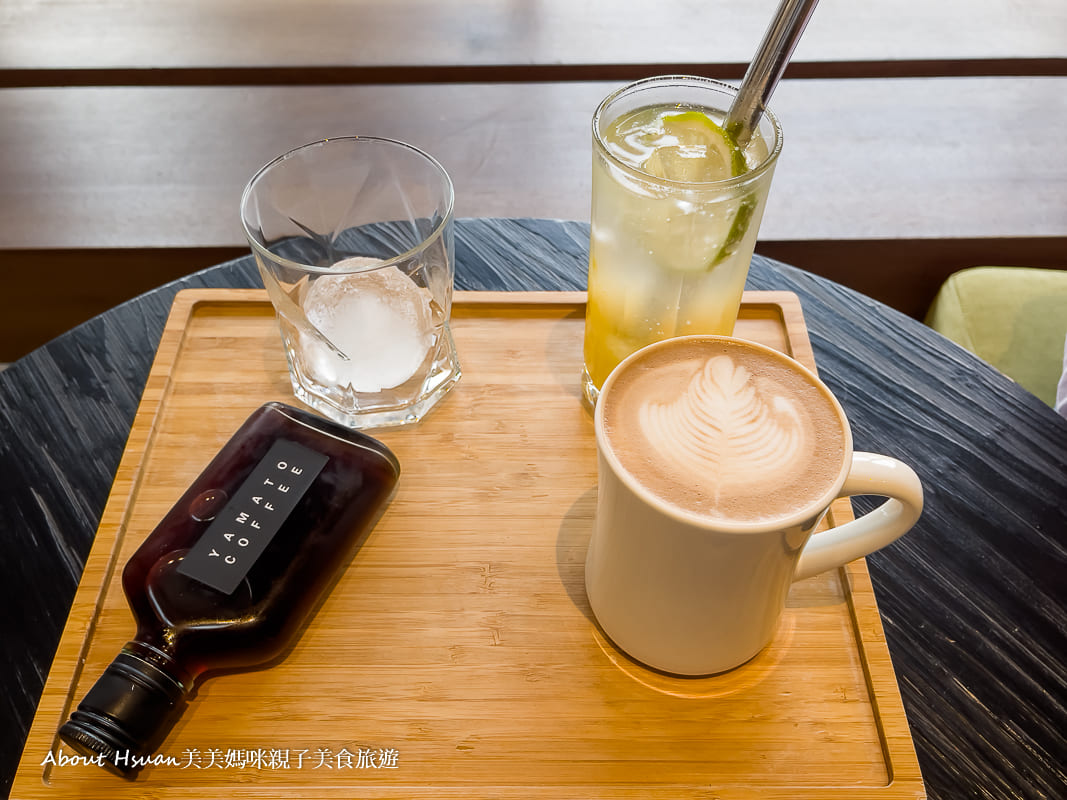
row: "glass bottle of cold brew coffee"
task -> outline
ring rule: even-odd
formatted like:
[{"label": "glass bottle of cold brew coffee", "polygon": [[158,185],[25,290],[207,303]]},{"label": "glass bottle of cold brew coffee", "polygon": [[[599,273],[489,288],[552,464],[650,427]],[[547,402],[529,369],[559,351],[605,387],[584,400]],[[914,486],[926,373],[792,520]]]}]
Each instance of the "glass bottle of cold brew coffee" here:
[{"label": "glass bottle of cold brew coffee", "polygon": [[400,474],[396,457],[380,442],[319,417],[279,403],[267,403],[250,416],[132,556],[123,571],[122,583],[138,629],[59,731],[60,737],[81,754],[96,758],[113,771],[130,777],[176,722],[197,679],[209,670],[249,667],[267,662],[286,648],[321,595],[327,590],[389,501]]}]

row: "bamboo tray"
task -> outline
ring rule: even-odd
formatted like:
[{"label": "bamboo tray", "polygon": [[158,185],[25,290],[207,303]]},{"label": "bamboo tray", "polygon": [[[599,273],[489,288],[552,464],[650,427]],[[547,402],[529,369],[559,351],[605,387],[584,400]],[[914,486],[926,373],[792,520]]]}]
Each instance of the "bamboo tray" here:
[{"label": "bamboo tray", "polygon": [[[794,585],[775,641],[751,662],[727,674],[694,680],[649,671],[622,655],[597,629],[583,591],[583,570],[597,488],[592,422],[579,397],[583,293],[457,293],[452,325],[465,374],[457,387],[419,426],[376,433],[398,455],[404,472],[394,501],[287,656],[269,668],[215,676],[202,683],[184,716],[158,751],[166,763],[145,768],[133,783],[86,764],[61,765],[56,730],[134,630],[118,579],[128,557],[246,416],[266,400],[292,401],[279,337],[265,292],[250,290],[186,290],[176,299],[19,766],[13,798],[444,798],[914,798],[926,796],[864,560]],[[813,366],[799,301],[791,292],[747,292],[736,334],[769,344]],[[852,516],[846,499],[830,511],[839,522]]]}]

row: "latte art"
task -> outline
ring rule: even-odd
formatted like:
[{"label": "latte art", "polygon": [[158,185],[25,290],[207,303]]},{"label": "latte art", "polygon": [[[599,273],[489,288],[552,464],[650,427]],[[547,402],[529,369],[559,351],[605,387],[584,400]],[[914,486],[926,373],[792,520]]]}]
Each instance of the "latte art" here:
[{"label": "latte art", "polygon": [[721,493],[749,483],[753,474],[759,473],[762,479],[777,478],[800,466],[804,456],[802,422],[794,401],[782,395],[766,396],[758,392],[750,372],[725,354],[711,359],[695,374],[683,393],[675,400],[664,403],[645,402],[640,409],[640,427],[662,456],[672,462],[675,469],[691,474],[693,482],[703,484],[711,495],[719,498]]},{"label": "latte art", "polygon": [[648,348],[606,383],[596,411],[605,444],[632,481],[674,508],[712,520],[758,523],[781,519],[820,501],[833,489],[851,444],[845,421],[829,392],[815,378],[784,356],[734,338],[693,336]]}]

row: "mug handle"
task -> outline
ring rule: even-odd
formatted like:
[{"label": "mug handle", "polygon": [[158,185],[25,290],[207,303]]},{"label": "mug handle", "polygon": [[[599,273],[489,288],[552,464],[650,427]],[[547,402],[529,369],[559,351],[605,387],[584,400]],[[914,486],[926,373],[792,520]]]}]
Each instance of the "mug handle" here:
[{"label": "mug handle", "polygon": [[878,495],[890,498],[884,504],[855,520],[813,535],[804,547],[793,575],[794,581],[810,577],[864,556],[889,544],[909,530],[919,518],[923,507],[923,490],[917,475],[909,466],[893,458],[867,452],[855,452],[849,473],[837,497],[857,495]]}]

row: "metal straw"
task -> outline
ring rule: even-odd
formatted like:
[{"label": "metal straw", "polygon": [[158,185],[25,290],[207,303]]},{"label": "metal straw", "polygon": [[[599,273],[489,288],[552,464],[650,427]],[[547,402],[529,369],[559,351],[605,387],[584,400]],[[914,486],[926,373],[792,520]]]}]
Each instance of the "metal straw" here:
[{"label": "metal straw", "polygon": [[815,7],[817,0],[782,0],[758,50],[750,64],[727,116],[724,127],[742,148],[748,143],[777,84],[781,77]]}]

